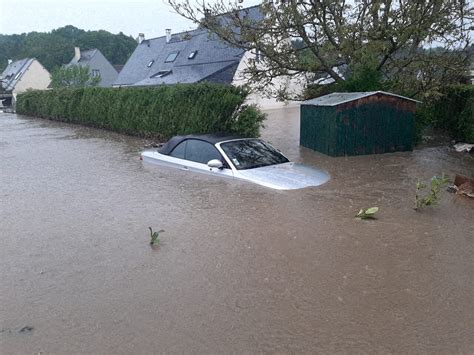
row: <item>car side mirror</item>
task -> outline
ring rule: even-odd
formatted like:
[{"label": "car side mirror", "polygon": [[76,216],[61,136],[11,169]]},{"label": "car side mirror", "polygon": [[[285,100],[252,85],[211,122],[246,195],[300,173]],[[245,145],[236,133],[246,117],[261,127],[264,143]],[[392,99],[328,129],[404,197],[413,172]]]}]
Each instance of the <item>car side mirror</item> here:
[{"label": "car side mirror", "polygon": [[218,159],[212,159],[206,164],[211,168],[215,168],[222,169],[223,167],[223,163]]}]

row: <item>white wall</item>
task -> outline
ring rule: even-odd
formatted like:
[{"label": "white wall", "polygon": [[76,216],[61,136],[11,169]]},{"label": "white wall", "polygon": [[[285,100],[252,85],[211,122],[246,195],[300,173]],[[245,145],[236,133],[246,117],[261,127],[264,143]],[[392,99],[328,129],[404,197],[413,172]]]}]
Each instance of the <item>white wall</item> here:
[{"label": "white wall", "polygon": [[34,89],[43,90],[47,88],[51,81],[50,73],[35,59],[25,72],[22,75],[20,79],[15,86],[13,93],[16,98],[16,94],[23,92],[29,89]]},{"label": "white wall", "polygon": [[[269,97],[265,94],[254,89],[247,99],[247,102],[257,104],[262,109],[268,109],[290,107],[295,107],[299,105],[300,101],[283,101],[285,102],[278,101],[274,98]],[[284,76],[272,79],[272,85],[274,89],[278,89],[279,87],[283,87],[287,88],[288,92],[294,95],[298,95],[302,93],[305,86],[305,79],[302,75],[296,78],[292,77],[282,77]],[[247,84],[248,80],[245,75],[245,70],[248,66],[249,59],[255,59],[255,54],[251,51],[247,51],[241,60],[234,76],[232,84],[236,86]]]}]

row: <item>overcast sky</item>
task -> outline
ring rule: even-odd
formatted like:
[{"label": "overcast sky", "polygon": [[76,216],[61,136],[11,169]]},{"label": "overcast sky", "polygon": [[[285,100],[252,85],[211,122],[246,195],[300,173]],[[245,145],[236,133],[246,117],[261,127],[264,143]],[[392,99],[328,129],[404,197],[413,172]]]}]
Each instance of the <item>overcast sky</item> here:
[{"label": "overcast sky", "polygon": [[[103,29],[113,33],[122,32],[127,35],[135,37],[142,31],[147,39],[164,35],[166,28],[171,28],[173,32],[179,32],[190,29],[195,28],[194,24],[174,13],[164,0],[33,0],[0,0],[0,34],[17,34],[34,31],[41,32],[48,32],[53,29],[67,25],[71,25],[86,30],[96,30]],[[256,0],[244,0],[243,6],[250,6],[260,3]]]}]

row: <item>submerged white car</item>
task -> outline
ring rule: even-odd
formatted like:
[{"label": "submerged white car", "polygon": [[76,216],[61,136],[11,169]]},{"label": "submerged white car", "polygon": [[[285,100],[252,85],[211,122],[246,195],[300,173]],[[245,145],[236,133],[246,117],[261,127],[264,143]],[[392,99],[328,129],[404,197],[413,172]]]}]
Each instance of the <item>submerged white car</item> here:
[{"label": "submerged white car", "polygon": [[282,154],[265,141],[255,138],[245,138],[216,135],[190,135],[186,136],[176,136],[172,138],[159,149],[141,152],[141,158],[144,162],[175,167],[188,171],[193,171],[248,181],[271,188],[281,190],[288,190],[320,185],[328,181],[330,177],[327,171],[291,162]]}]

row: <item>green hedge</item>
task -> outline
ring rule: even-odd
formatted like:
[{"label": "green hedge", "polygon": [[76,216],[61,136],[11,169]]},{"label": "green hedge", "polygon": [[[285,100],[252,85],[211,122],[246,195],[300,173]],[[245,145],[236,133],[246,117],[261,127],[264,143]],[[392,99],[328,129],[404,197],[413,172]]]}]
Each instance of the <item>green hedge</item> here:
[{"label": "green hedge", "polygon": [[420,110],[417,112],[416,119],[421,126],[430,125],[436,128],[447,130],[452,136],[456,140],[470,143],[474,143],[474,85],[458,85],[454,86],[449,86],[444,89],[441,97],[429,104],[421,106]]},{"label": "green hedge", "polygon": [[77,123],[137,136],[167,139],[174,135],[182,134],[227,132],[250,136],[258,136],[260,128],[265,117],[256,107],[244,105],[244,101],[248,93],[242,88],[206,83],[145,88],[98,88],[58,89],[43,91],[28,91],[17,96],[16,113],[67,122]]}]

